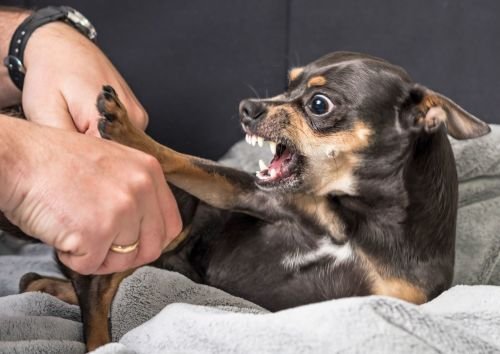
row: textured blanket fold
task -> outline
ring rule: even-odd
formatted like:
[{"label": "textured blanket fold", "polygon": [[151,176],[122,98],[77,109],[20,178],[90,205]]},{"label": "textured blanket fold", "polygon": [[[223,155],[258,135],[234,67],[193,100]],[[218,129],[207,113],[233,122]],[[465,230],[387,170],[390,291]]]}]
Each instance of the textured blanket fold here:
[{"label": "textured blanket fold", "polygon": [[220,309],[212,307],[177,304],[169,305],[151,320],[124,335],[120,341],[121,347],[104,347],[96,352],[100,354],[121,353],[124,348],[139,353],[182,353],[201,352],[224,353],[274,353],[278,352],[297,353],[362,353],[366,352],[375,353],[492,353],[500,351],[500,309],[499,305],[500,287],[484,286],[454,288],[424,306],[416,306],[398,300],[380,297],[352,298],[325,302],[274,313],[239,313],[240,307]]},{"label": "textured blanket fold", "polygon": [[[308,353],[327,352],[352,353],[363,352],[382,353],[393,352],[416,353],[500,353],[500,287],[476,284],[500,285],[500,127],[492,125],[492,133],[482,138],[468,141],[452,141],[460,181],[455,284],[468,284],[476,286],[456,286],[427,304],[416,306],[398,300],[380,297],[350,298],[309,305],[272,314],[252,303],[207,286],[196,284],[179,274],[148,267],[141,268],[123,282],[112,305],[111,316],[113,343],[97,350],[98,354],[121,353],[176,353],[215,352],[219,353],[270,352]],[[0,353],[84,353],[78,307],[66,304],[46,294],[36,293],[16,295],[19,279],[25,272],[34,271],[47,275],[59,275],[49,247],[38,244],[27,245],[0,234],[0,329]],[[235,145],[224,159],[225,163],[251,171],[255,170],[258,159],[267,153],[241,143]]]}]

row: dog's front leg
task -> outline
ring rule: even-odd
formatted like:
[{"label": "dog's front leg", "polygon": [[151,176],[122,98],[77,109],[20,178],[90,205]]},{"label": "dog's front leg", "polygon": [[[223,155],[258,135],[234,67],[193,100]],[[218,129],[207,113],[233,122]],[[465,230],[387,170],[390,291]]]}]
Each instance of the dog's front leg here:
[{"label": "dog's front leg", "polygon": [[[103,137],[123,144],[145,152],[155,157],[160,163],[167,180],[171,183],[203,201],[217,208],[234,210],[250,214],[266,220],[273,219],[280,210],[276,205],[276,198],[269,198],[267,194],[257,188],[254,182],[254,177],[247,173],[207,160],[179,153],[156,142],[142,131],[134,127],[129,120],[125,109],[113,89],[109,86],[105,86],[97,101],[97,107],[103,117],[99,123],[99,131]],[[273,207],[268,207],[267,203],[273,203]]]}]

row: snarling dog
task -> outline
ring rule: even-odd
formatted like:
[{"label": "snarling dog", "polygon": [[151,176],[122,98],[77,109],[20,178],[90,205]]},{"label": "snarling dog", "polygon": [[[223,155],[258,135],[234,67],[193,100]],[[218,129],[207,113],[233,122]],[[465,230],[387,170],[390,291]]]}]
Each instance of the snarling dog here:
[{"label": "snarling dog", "polygon": [[[174,187],[185,229],[153,265],[182,273],[195,281],[217,287],[274,311],[310,303],[350,296],[385,295],[420,304],[432,299],[450,286],[453,275],[458,186],[455,163],[447,133],[458,140],[479,137],[489,132],[488,125],[471,115],[447,98],[413,82],[403,69],[378,58],[354,53],[338,52],[323,57],[304,67],[291,69],[289,88],[283,94],[267,99],[250,99],[242,101],[239,108],[242,127],[250,144],[269,144],[275,156],[267,165],[261,162],[261,171],[253,175],[209,161],[179,153],[157,143],[132,125],[114,90],[108,85],[98,97],[97,106],[102,117],[98,125],[102,136],[143,151],[157,158],[170,185]],[[86,342],[90,350],[110,341],[107,318],[112,300],[120,281],[132,272],[100,276],[81,276],[61,265],[70,281],[43,278],[31,272],[21,280],[21,291],[42,290],[81,306]]]}]

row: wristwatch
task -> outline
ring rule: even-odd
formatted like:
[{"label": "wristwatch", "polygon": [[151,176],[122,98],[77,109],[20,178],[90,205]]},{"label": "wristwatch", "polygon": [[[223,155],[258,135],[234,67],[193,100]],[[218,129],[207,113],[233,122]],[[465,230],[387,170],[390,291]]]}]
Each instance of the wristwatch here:
[{"label": "wristwatch", "polygon": [[10,43],[8,56],[4,58],[4,64],[7,68],[10,76],[14,84],[22,91],[26,71],[23,62],[24,51],[29,38],[36,29],[50,22],[61,21],[66,23],[72,26],[92,41],[95,42],[97,33],[94,27],[81,13],[70,7],[66,6],[49,6],[36,11],[24,20],[15,31]]}]

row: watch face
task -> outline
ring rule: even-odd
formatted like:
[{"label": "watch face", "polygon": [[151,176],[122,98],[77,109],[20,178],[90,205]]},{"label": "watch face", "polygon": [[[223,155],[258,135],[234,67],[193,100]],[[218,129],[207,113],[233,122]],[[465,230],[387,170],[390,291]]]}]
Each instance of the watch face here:
[{"label": "watch face", "polygon": [[85,17],[79,12],[76,10],[72,9],[67,12],[67,17],[70,21],[87,35],[89,39],[93,40],[97,37],[97,33],[94,27],[86,17]]}]

